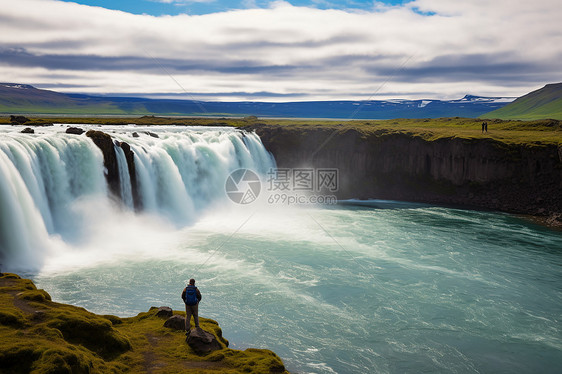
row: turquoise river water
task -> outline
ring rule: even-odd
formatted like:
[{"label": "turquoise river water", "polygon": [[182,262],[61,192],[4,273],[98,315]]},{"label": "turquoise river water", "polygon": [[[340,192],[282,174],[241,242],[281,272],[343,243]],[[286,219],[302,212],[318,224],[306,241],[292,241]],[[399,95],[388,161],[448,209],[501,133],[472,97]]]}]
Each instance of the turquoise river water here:
[{"label": "turquoise river water", "polygon": [[209,214],[192,227],[164,234],[160,231],[145,234],[154,242],[135,252],[107,253],[103,259],[83,252],[79,260],[62,256],[35,278],[38,284],[49,291],[56,300],[79,305],[96,312],[130,316],[154,306],[166,305],[182,310],[180,293],[186,278],[195,277],[203,294],[200,315],[218,320],[234,348],[258,347],[271,349],[281,356],[289,370],[300,373],[395,373],[416,372],[491,373],[555,373],[562,369],[562,235],[507,215],[407,204],[394,206],[377,207],[339,206],[321,209],[312,208],[235,210]]},{"label": "turquoise river water", "polygon": [[[226,194],[240,187],[257,195],[255,179],[235,186],[229,176],[237,169],[253,170],[262,179],[276,164],[256,134],[225,128],[103,126],[114,139],[120,184],[119,196],[111,195],[106,182],[102,153],[87,135],[65,134],[66,125],[35,129],[35,134],[20,134],[21,127],[5,126],[0,127],[0,268],[29,276],[56,301],[82,306],[96,313],[131,317],[154,306],[168,306],[182,311],[181,292],[187,280],[194,277],[203,295],[199,315],[217,320],[234,348],[269,348],[281,356],[288,370],[297,373],[561,373],[562,365],[562,234],[509,215],[386,201],[347,201],[336,205],[288,207],[281,199],[267,199],[264,183],[258,200],[244,205],[231,202]],[[136,184],[142,209],[135,209],[133,183],[120,142],[127,142],[135,154]],[[79,125],[86,130],[99,126]]]}]

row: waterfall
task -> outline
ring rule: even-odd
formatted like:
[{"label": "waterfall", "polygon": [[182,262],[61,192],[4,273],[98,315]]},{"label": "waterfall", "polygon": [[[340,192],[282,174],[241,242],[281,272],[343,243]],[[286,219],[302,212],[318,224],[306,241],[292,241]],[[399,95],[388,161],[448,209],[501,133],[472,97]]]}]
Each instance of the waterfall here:
[{"label": "waterfall", "polygon": [[[247,133],[228,128],[210,129],[175,127],[150,127],[150,133],[137,126],[102,127],[102,130],[111,135],[115,142],[114,146],[119,174],[120,202],[110,197],[102,152],[87,135],[65,134],[65,127],[59,126],[37,129],[35,134],[21,134],[18,127],[4,126],[0,131],[0,260],[3,270],[11,270],[39,268],[49,249],[49,241],[55,239],[70,245],[76,245],[86,240],[89,225],[94,226],[93,217],[100,220],[100,214],[118,214],[101,209],[102,205],[120,205],[115,211],[125,211],[134,214],[134,190],[138,193],[139,205],[143,210],[137,214],[157,215],[179,228],[195,223],[204,210],[226,201],[224,186],[229,173],[239,168],[251,169],[262,175],[276,163],[255,133]],[[119,143],[126,141],[134,155],[136,186],[133,186],[126,155]],[[94,209],[87,208],[89,203]]]},{"label": "waterfall", "polygon": [[133,201],[132,188],[128,166],[125,154],[123,149],[119,146],[115,145],[114,147],[116,154],[118,164],[120,185],[121,189],[121,198],[124,205],[129,209],[133,209]]}]

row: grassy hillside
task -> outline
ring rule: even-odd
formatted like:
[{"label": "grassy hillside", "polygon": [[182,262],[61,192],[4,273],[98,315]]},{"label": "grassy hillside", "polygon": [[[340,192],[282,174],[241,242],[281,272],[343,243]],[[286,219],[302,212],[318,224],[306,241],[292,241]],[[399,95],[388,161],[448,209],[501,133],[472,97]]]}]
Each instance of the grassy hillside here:
[{"label": "grassy hillside", "polygon": [[517,119],[526,119],[530,120],[539,119],[557,119],[562,120],[562,82],[555,84],[550,84],[538,90],[532,92],[517,99],[504,107],[485,114],[481,118]]},{"label": "grassy hillside", "polygon": [[134,114],[145,114],[149,112],[141,105],[123,108],[112,102],[100,98],[93,99],[87,96],[71,96],[53,91],[38,89],[32,86],[8,83],[0,83],[0,113],[8,113],[12,114],[31,113],[58,114],[62,113],[71,114],[107,114],[111,115]]},{"label": "grassy hillside", "polygon": [[[442,138],[484,139],[492,139],[507,143],[528,144],[562,144],[562,121],[554,120],[539,120],[531,121],[488,119],[488,133],[481,133],[482,119],[464,118],[459,117],[431,119],[360,120],[351,121],[292,119],[264,119],[252,117],[244,118],[219,118],[157,117],[153,116],[127,117],[29,117],[30,121],[21,126],[21,128],[49,123],[119,125],[133,124],[140,125],[211,126],[224,126],[241,127],[261,125],[275,125],[297,127],[302,127],[304,131],[318,127],[338,131],[352,129],[367,133],[377,132],[382,133],[401,133],[413,136],[418,136],[428,140],[436,140]],[[10,117],[0,117],[0,124],[10,124]]]},{"label": "grassy hillside", "polygon": [[154,99],[138,97],[122,97],[94,96],[79,94],[63,94],[47,90],[37,89],[32,86],[14,83],[0,83],[0,113],[11,114],[48,114],[73,115],[141,115],[146,114],[203,116],[207,117],[230,116],[243,117],[251,115],[273,118],[336,118],[347,119],[351,117],[358,118],[390,119],[395,118],[436,118],[450,116],[461,116],[473,118],[504,106],[508,98],[490,97],[483,97],[468,95],[459,100],[420,100],[320,101],[286,102],[281,103],[250,101],[233,102],[215,101],[195,101],[185,95],[180,96],[176,99]]},{"label": "grassy hillside", "polygon": [[[21,373],[46,374],[63,373],[215,373],[285,373],[284,367],[280,358],[271,351],[251,348],[244,351],[229,349],[218,324],[213,320],[201,318],[201,328],[215,335],[222,348],[205,356],[198,356],[185,342],[184,332],[163,327],[165,319],[156,316],[157,307],[131,318],[121,318],[109,315],[97,315],[79,307],[53,302],[47,292],[37,289],[33,283],[14,274],[0,273],[0,364],[0,373],[16,374]],[[173,313],[185,316],[185,311]]]}]

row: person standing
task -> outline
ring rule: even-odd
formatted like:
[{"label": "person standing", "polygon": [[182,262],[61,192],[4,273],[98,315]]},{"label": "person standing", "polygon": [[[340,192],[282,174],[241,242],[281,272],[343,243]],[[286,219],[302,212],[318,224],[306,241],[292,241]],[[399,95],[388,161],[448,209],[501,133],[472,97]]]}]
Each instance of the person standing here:
[{"label": "person standing", "polygon": [[199,328],[198,308],[198,304],[202,298],[201,294],[199,290],[195,285],[195,279],[190,279],[189,284],[183,291],[181,295],[186,307],[186,315],[185,326],[186,334],[189,335],[191,323],[191,316],[193,315],[194,322],[195,324],[195,328]]}]

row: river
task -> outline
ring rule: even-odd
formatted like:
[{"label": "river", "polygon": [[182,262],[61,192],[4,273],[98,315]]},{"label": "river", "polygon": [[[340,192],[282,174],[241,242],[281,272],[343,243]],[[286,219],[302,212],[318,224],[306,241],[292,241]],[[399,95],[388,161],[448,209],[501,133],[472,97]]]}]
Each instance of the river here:
[{"label": "river", "polygon": [[[2,249],[4,267],[32,278],[38,286],[47,290],[56,301],[82,306],[95,313],[131,316],[163,304],[182,311],[181,291],[188,279],[194,277],[203,295],[199,315],[218,320],[232,348],[269,348],[282,357],[288,370],[299,373],[510,372],[557,372],[562,365],[562,234],[510,215],[390,201],[348,201],[333,205],[302,205],[272,204],[263,194],[252,204],[235,204],[224,194],[224,181],[237,167],[255,170],[263,179],[275,163],[267,155],[257,137],[228,129],[151,128],[160,138],[151,137],[137,127],[104,128],[116,139],[129,142],[146,173],[140,172],[145,211],[135,213],[122,183],[122,205],[107,197],[101,154],[85,136],[62,134],[64,127],[55,127],[33,135],[20,134],[10,127],[2,129],[0,144],[2,167]],[[45,170],[49,160],[41,155],[41,149],[57,149],[59,172]]]}]

